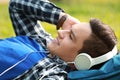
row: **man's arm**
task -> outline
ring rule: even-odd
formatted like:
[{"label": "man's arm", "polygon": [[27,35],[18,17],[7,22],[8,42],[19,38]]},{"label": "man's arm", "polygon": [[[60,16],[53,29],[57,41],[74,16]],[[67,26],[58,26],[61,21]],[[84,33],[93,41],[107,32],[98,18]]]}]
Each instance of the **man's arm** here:
[{"label": "man's arm", "polygon": [[15,12],[16,12],[21,15],[24,15],[26,18],[31,19],[34,21],[35,20],[39,20],[55,24],[57,24],[60,12],[63,11],[63,10],[57,7],[52,3],[47,0],[11,0],[10,5],[10,11]]},{"label": "man's arm", "polygon": [[[43,26],[39,24],[37,20],[45,21],[50,23],[57,24],[58,18],[59,20],[59,15],[62,11],[62,9],[58,8],[53,4],[46,0],[11,0],[10,3],[9,7],[9,11],[12,22],[16,35],[26,35],[31,37],[32,35],[32,38],[36,39],[39,43],[43,42],[45,42],[46,39],[51,40],[51,35],[46,32],[42,27]],[[42,44],[44,45],[46,43]]]},{"label": "man's arm", "polygon": [[[61,12],[63,11],[59,8],[58,8],[53,4],[46,0],[11,0],[10,3],[9,7],[9,11],[13,26],[14,26],[15,31],[16,35],[25,35],[29,36],[34,35],[38,36],[40,34],[37,32],[44,32],[42,31],[41,30],[41,25],[37,24],[37,20],[45,21],[50,23],[57,24],[57,23],[59,16],[60,12]],[[35,25],[37,29],[36,30],[34,29],[35,27]],[[36,31],[37,30],[39,31]]]}]

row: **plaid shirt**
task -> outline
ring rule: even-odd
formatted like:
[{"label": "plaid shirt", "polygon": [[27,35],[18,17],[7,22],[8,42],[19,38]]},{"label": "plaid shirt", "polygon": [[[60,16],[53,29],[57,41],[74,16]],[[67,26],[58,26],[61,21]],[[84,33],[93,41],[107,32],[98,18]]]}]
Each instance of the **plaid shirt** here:
[{"label": "plaid shirt", "polygon": [[[46,42],[52,40],[52,39],[51,35],[46,32],[43,28],[38,21],[38,20],[43,21],[54,24],[58,24],[57,23],[59,17],[59,13],[63,10],[57,7],[52,3],[47,0],[11,0],[10,2],[9,9],[10,17],[12,21],[12,22],[16,35],[26,35],[31,37],[40,43],[42,47],[48,51],[46,46]],[[66,70],[67,68],[67,64],[63,61],[57,57],[56,56],[52,58],[49,58],[51,57],[46,58],[39,62],[33,67],[29,70],[24,73],[16,78],[14,79],[23,80],[39,80],[37,79],[44,80],[66,80],[67,72],[65,72],[70,70]]]},{"label": "plaid shirt", "polygon": [[36,65],[29,70],[24,73],[13,80],[67,80],[67,72],[65,71],[66,67],[66,63],[65,63],[61,60],[58,58],[53,57],[55,58],[53,59],[49,57],[47,58],[45,58],[37,63]]}]

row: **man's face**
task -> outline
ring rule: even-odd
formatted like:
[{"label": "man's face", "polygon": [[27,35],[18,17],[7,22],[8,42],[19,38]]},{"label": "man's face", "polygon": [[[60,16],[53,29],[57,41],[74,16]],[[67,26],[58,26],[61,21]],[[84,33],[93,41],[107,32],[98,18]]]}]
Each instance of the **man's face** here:
[{"label": "man's face", "polygon": [[58,37],[56,37],[53,41],[48,44],[48,46],[47,46],[51,53],[58,56],[62,59],[67,62],[74,61],[75,57],[77,56],[78,52],[82,47],[83,46],[83,42],[89,37],[91,33],[91,29],[89,23],[79,23],[81,24],[76,24],[71,27],[71,29],[67,30],[59,30],[58,33]]}]

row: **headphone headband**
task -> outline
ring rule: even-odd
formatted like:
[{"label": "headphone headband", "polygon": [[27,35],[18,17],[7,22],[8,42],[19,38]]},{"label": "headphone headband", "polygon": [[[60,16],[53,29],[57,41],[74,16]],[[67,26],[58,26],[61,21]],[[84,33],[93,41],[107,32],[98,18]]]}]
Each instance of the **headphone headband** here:
[{"label": "headphone headband", "polygon": [[110,59],[117,54],[117,48],[115,45],[113,49],[111,50],[113,51],[110,51],[107,53],[101,56],[94,58],[93,58],[89,55],[85,53],[80,53],[80,54],[76,56],[74,63],[76,68],[79,70],[85,70],[89,69],[93,66],[104,62]]},{"label": "headphone headband", "polygon": [[[103,55],[96,58],[93,58],[94,62],[93,65],[96,65],[104,62],[110,59],[117,54],[117,47],[116,46],[111,50],[113,51],[110,51],[107,53]],[[97,64],[94,64],[95,63]]]}]

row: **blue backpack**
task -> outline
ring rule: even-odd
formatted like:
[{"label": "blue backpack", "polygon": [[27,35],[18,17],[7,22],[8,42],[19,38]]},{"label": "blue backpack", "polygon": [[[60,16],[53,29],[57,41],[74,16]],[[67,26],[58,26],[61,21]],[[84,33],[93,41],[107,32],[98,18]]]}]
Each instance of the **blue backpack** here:
[{"label": "blue backpack", "polygon": [[30,69],[33,66],[40,60],[46,57],[47,57],[47,55],[44,49],[34,40],[26,36],[16,36],[18,37],[14,37],[5,39],[1,39],[0,42],[0,80],[10,80],[25,72],[25,71]]},{"label": "blue backpack", "polygon": [[85,70],[81,71],[83,70],[77,71],[73,71],[69,73],[68,72],[68,76],[69,80],[120,80],[120,52],[119,54],[115,56],[107,62],[99,69],[98,70],[94,69],[89,70]]}]

